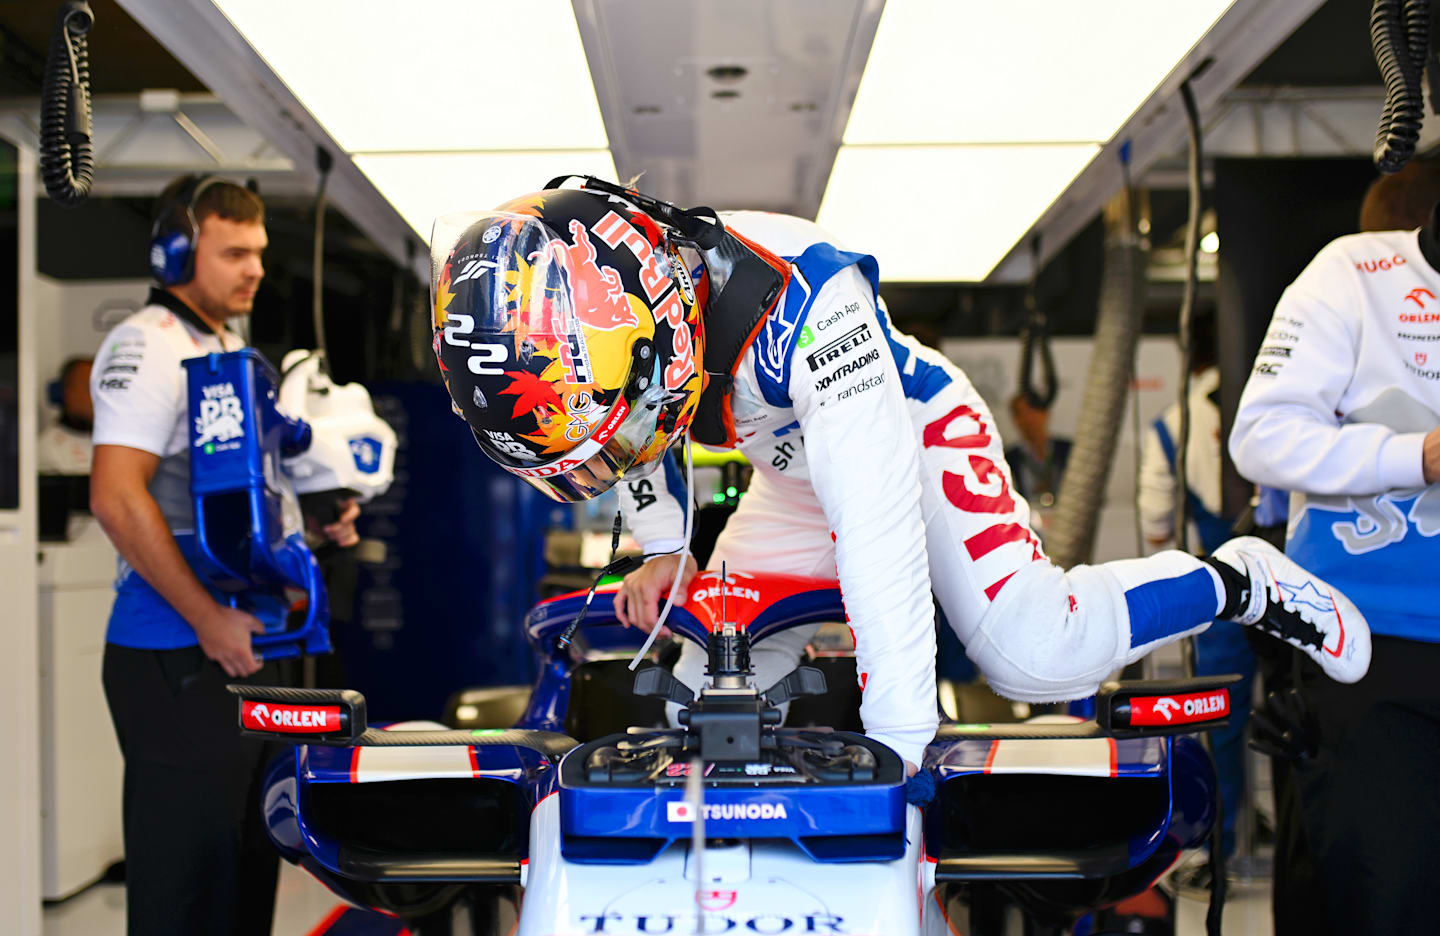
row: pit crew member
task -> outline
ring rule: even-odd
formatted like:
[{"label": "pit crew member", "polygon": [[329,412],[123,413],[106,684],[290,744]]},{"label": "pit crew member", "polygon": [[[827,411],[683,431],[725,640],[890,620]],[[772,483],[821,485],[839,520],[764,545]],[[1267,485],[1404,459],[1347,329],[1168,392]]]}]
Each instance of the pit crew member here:
[{"label": "pit crew member", "polygon": [[[106,335],[93,367],[94,444],[91,509],[120,554],[116,597],[107,631],[103,667],[104,688],[125,762],[123,798],[128,932],[132,934],[269,934],[279,865],[261,818],[257,783],[268,756],[266,745],[236,732],[234,699],[224,689],[229,680],[281,684],[275,663],[264,664],[251,652],[251,635],[265,629],[258,620],[219,601],[191,571],[195,550],[190,492],[187,384],[181,360],[244,346],[227,321],[249,314],[264,272],[261,257],[267,243],[262,202],[244,187],[214,178],[183,177],[170,184],[157,204],[150,260],[160,285],[152,290],[145,306]],[[354,510],[326,532],[338,542],[354,541]]]},{"label": "pit crew member", "polygon": [[[1322,679],[1306,679],[1300,689],[1312,723],[1304,732],[1317,748],[1294,772],[1316,881],[1301,894],[1277,880],[1276,931],[1299,931],[1290,918],[1330,926],[1332,932],[1423,932],[1434,928],[1434,909],[1423,890],[1408,886],[1416,856],[1427,854],[1440,830],[1440,803],[1434,795],[1434,778],[1440,770],[1440,591],[1434,569],[1440,564],[1440,278],[1440,225],[1431,182],[1426,200],[1404,204],[1418,180],[1410,172],[1380,179],[1367,196],[1363,221],[1385,216],[1396,229],[1343,236],[1323,248],[1280,298],[1242,396],[1229,443],[1236,466],[1251,481],[1292,491],[1285,553],[1351,595],[1375,631],[1370,676],[1355,686],[1339,686]],[[1298,904],[1322,900],[1319,913],[1281,903],[1282,889]],[[1296,601],[1325,602],[1323,593],[1296,594]],[[1428,216],[1419,230],[1407,227]]]}]

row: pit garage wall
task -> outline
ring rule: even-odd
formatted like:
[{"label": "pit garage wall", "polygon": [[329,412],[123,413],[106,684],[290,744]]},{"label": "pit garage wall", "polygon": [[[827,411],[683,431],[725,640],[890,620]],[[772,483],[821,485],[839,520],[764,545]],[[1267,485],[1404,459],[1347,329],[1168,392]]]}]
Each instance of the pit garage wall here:
[{"label": "pit garage wall", "polygon": [[136,279],[61,281],[38,273],[34,278],[33,301],[36,342],[37,398],[42,404],[42,428],[58,418],[58,410],[45,402],[45,386],[57,377],[62,364],[73,357],[92,357],[98,352],[101,340],[109,330],[142,306],[150,286],[148,280]]},{"label": "pit garage wall", "polygon": [[36,379],[33,285],[35,265],[35,199],[37,177],[34,152],[26,147],[27,132],[10,122],[0,122],[0,135],[19,149],[17,162],[18,254],[0,257],[0,262],[18,264],[18,297],[5,297],[5,301],[18,301],[19,413],[19,510],[0,510],[0,593],[8,602],[4,623],[4,654],[0,654],[0,765],[0,912],[0,932],[25,936],[40,933],[40,771],[37,606],[35,449],[22,441],[36,437],[34,386]]},{"label": "pit garage wall", "polygon": [[[1283,292],[1322,247],[1335,238],[1358,231],[1359,210],[1366,188],[1379,175],[1368,159],[1216,159],[1214,164],[1217,231],[1221,243],[1217,297],[1217,330],[1221,383],[1222,431],[1228,436],[1238,403],[1275,306]],[[1239,475],[1226,452],[1224,492],[1226,510],[1232,510],[1249,496],[1251,485]]]}]

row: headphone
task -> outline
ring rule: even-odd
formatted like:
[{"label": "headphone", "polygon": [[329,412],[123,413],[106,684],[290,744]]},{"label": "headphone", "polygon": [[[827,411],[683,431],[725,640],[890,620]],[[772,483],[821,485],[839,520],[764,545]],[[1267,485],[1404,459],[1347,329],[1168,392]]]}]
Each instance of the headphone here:
[{"label": "headphone", "polygon": [[[190,178],[175,195],[173,202],[162,205],[153,225],[149,250],[149,265],[153,276],[163,286],[177,286],[188,282],[193,278],[195,256],[194,245],[199,227],[195,214],[195,206],[202,194],[210,187],[224,180],[214,176],[198,175]],[[183,230],[170,226],[175,204],[183,204],[188,225]]]}]

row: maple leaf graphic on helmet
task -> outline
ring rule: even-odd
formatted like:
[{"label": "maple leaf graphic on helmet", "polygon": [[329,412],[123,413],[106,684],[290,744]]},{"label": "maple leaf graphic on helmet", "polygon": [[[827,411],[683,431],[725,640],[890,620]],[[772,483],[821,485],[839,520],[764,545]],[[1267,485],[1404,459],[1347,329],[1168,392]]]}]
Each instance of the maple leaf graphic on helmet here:
[{"label": "maple leaf graphic on helmet", "polygon": [[552,384],[533,373],[525,371],[505,371],[505,375],[512,378],[512,382],[499,393],[517,396],[511,416],[517,418],[524,413],[548,407],[558,411],[563,410],[563,402]]}]

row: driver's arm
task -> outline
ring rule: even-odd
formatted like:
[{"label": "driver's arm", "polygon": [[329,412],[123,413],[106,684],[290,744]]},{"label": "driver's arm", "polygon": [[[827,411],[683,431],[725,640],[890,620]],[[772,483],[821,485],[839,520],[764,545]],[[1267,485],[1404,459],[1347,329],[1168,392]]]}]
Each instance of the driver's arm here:
[{"label": "driver's arm", "polygon": [[836,274],[819,292],[808,316],[813,322],[847,308],[854,309],[822,334],[838,336],[860,328],[866,340],[832,360],[812,366],[809,355],[827,345],[824,337],[793,353],[788,387],[803,434],[811,481],[835,540],[839,582],[856,643],[857,667],[862,688],[861,715],[867,734],[891,747],[917,767],[937,728],[934,619],[920,499],[919,448],[896,366],[878,319],[869,286],[854,267]]},{"label": "driver's arm", "polygon": [[[1365,296],[1356,284],[1353,262],[1338,241],[1324,248],[1281,296],[1241,398],[1228,445],[1238,471],[1250,481],[1282,489],[1317,494],[1365,495],[1425,486],[1423,454],[1426,432],[1400,433],[1376,422],[1341,425],[1336,412],[1359,367]],[[1415,306],[1397,301],[1397,308],[1414,310]]]},{"label": "driver's arm", "polygon": [[644,553],[652,556],[643,567],[627,575],[622,589],[616,594],[613,605],[618,621],[627,626],[639,626],[648,632],[659,618],[659,604],[674,590],[679,563],[684,562],[676,600],[697,570],[694,558],[683,554],[686,504],[689,493],[671,454],[667,453],[647,474],[632,476],[618,485],[621,508],[627,526],[632,532]]},{"label": "driver's arm", "polygon": [[630,529],[645,554],[675,552],[683,546],[687,491],[684,479],[676,465],[672,453],[667,452],[646,474],[628,477],[617,486],[620,504],[626,528]]}]

